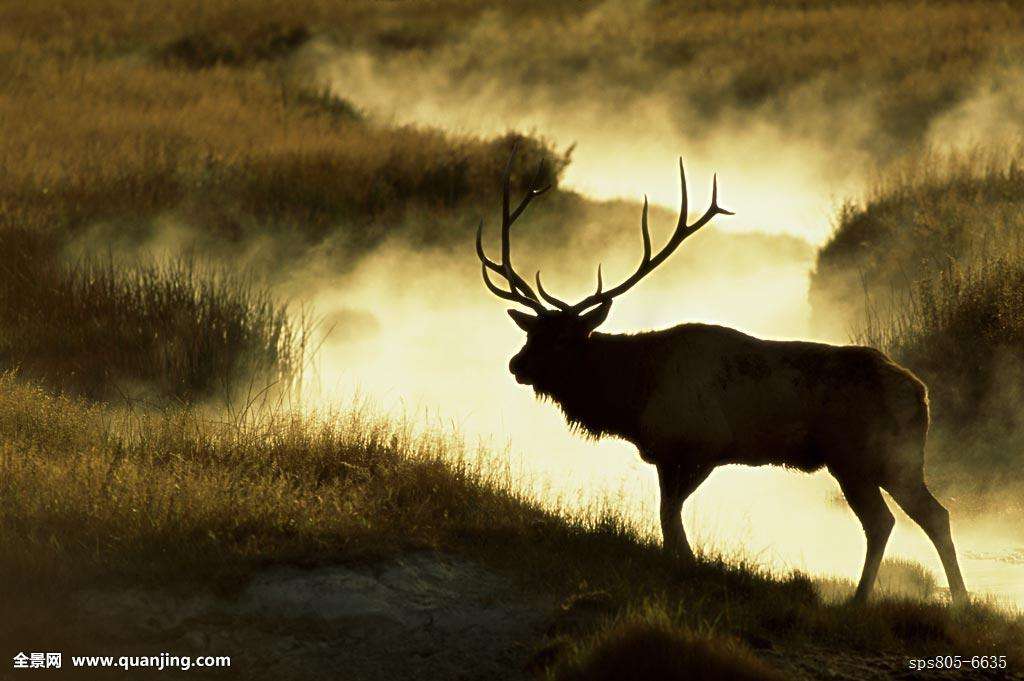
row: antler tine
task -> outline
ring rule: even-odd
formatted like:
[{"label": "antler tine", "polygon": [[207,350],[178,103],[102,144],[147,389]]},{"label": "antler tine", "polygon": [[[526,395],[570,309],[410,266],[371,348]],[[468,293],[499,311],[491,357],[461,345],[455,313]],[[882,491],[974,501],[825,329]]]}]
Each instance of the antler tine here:
[{"label": "antler tine", "polygon": [[545,193],[550,189],[550,185],[549,185],[539,189],[530,189],[517,207],[512,213],[509,219],[510,224],[516,220],[533,199]]},{"label": "antler tine", "polygon": [[[522,276],[515,272],[511,260],[510,230],[513,223],[522,213],[533,199],[547,191],[550,187],[534,188],[543,171],[543,162],[539,165],[530,188],[514,210],[510,212],[511,176],[513,162],[518,149],[518,142],[515,142],[503,174],[502,193],[501,261],[500,264],[488,258],[483,248],[482,240],[483,220],[478,224],[476,247],[477,254],[482,264],[485,282],[489,289],[504,299],[526,305],[539,313],[547,312],[537,295]],[[488,269],[503,277],[508,284],[509,290],[505,291],[494,284],[487,275]]]},{"label": "antler tine", "polygon": [[482,241],[482,233],[484,222],[482,217],[478,224],[476,240],[476,252],[479,258],[484,265],[500,273],[503,273],[503,269],[496,263],[487,257],[484,251]]},{"label": "antler tine", "polygon": [[488,258],[483,248],[482,239],[482,233],[484,222],[482,218],[478,224],[476,240],[476,252],[483,265],[502,277],[506,277],[505,268],[501,265]]},{"label": "antler tine", "polygon": [[509,238],[511,223],[509,210],[510,206],[510,192],[512,164],[518,149],[518,141],[513,144],[513,148],[506,165],[502,180],[502,217],[501,240],[501,252],[502,264],[505,270],[506,277],[510,282],[513,280],[510,262],[510,238]]},{"label": "antler tine", "polygon": [[[676,229],[678,230],[685,225],[688,215],[688,193],[686,183],[685,172],[682,157],[679,157],[679,167],[681,191],[681,203],[679,212],[679,216]],[[713,191],[713,195],[712,204],[714,200],[715,191]]]},{"label": "antler tine", "polygon": [[545,301],[559,309],[565,311],[572,309],[571,305],[547,293],[543,287],[540,276],[540,271],[536,271],[535,280],[537,285],[537,289],[540,295]]},{"label": "antler tine", "polygon": [[[506,269],[501,265],[488,258],[483,248],[482,239],[483,220],[481,219],[478,225],[476,244],[476,251],[484,269],[484,276],[485,282],[490,290],[495,291],[497,287],[489,279],[485,273],[488,269],[505,278],[509,285],[510,291],[501,290],[500,297],[529,306],[535,309],[538,302],[530,289],[526,287],[527,296],[521,293],[521,284],[517,280],[508,281],[506,274]],[[518,274],[515,279],[519,279]]]},{"label": "antler tine", "polygon": [[648,222],[649,205],[647,196],[645,194],[641,219],[641,226],[643,245],[643,254],[641,263],[645,264],[650,262],[652,247],[651,239]]},{"label": "antler tine", "polygon": [[717,174],[713,178],[711,203],[701,218],[691,225],[687,225],[688,199],[684,167],[681,157],[679,161],[681,193],[680,215],[675,229],[665,246],[652,257],[648,218],[649,207],[647,197],[645,196],[641,220],[641,230],[643,242],[643,256],[635,272],[622,283],[603,293],[599,292],[585,298],[571,307],[574,312],[581,312],[590,307],[618,296],[633,286],[670,256],[685,239],[697,231],[718,214],[733,215],[734,213],[720,207],[717,202]]},{"label": "antler tine", "polygon": [[547,185],[541,188],[536,188],[545,167],[545,162],[541,160],[536,171],[533,179],[530,184],[530,188],[517,207],[510,215],[509,220],[510,224],[516,220],[533,199],[547,192],[551,187],[551,185]]},{"label": "antler tine", "polygon": [[[543,299],[550,304],[564,311],[574,310],[575,306],[569,304],[546,292],[541,282],[539,270],[536,274],[536,279],[537,289]],[[596,292],[591,296],[601,296],[603,287],[602,274],[602,267],[599,263],[597,270],[597,287]]]},{"label": "antler tine", "polygon": [[549,188],[535,189],[532,186],[539,177],[543,166],[539,166],[535,178],[526,194],[512,213],[510,213],[511,173],[513,162],[518,149],[518,140],[513,146],[503,177],[501,245],[503,274],[513,290],[517,288],[521,291],[523,295],[539,303],[537,296],[523,277],[516,273],[512,265],[511,257],[510,232],[511,226],[535,197],[543,194]]},{"label": "antler tine", "polygon": [[514,289],[511,291],[505,291],[493,283],[490,279],[488,273],[488,265],[486,262],[482,264],[481,270],[483,279],[487,288],[498,297],[511,302],[525,305],[531,308],[539,314],[543,314],[548,311],[538,302],[516,293]]},{"label": "antler tine", "polygon": [[712,198],[709,206],[703,215],[695,222],[691,225],[687,226],[677,241],[681,241],[701,228],[717,215],[735,215],[734,212],[721,208],[717,202],[717,173],[713,177]]}]

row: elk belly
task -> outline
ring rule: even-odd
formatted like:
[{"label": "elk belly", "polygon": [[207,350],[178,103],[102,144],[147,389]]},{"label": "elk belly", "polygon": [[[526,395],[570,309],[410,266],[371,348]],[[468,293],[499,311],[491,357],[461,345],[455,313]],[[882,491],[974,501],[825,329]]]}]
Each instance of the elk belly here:
[{"label": "elk belly", "polygon": [[814,442],[816,406],[811,392],[806,389],[807,384],[798,373],[784,365],[775,365],[766,375],[746,380],[734,380],[723,393],[723,412],[733,435],[732,449],[725,463],[738,463],[750,465],[782,465],[808,471],[816,470],[824,465],[824,461]]},{"label": "elk belly", "polygon": [[721,408],[721,402],[713,395],[701,390],[689,389],[677,386],[675,390],[661,392],[649,401],[641,416],[639,445],[642,459],[650,463],[664,462],[684,458],[691,460],[712,460],[720,457],[732,448],[734,437],[729,421]]}]

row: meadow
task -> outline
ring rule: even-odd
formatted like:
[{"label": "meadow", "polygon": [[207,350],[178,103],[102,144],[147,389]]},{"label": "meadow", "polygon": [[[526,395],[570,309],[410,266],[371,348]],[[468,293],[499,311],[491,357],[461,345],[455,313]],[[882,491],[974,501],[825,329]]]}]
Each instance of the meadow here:
[{"label": "meadow", "polygon": [[[571,103],[580,91],[599,91],[602,101],[626,104],[650,92],[677,103],[679,120],[696,129],[740,111],[779,122],[789,133],[833,140],[851,116],[867,119],[870,136],[855,141],[877,156],[898,154],[921,143],[928,122],[972,95],[983,75],[1003,72],[1021,46],[1020,13],[1004,3],[935,4],[814,2],[654,3],[637,12],[621,4],[523,3],[502,9],[468,1],[395,3],[256,0],[204,3],[201,9],[190,3],[61,0],[43,4],[0,3],[0,115],[5,129],[0,145],[0,196],[3,224],[61,233],[103,225],[102,237],[137,238],[155,218],[170,216],[202,235],[205,249],[284,231],[292,257],[304,242],[320,243],[345,223],[339,258],[379,242],[397,229],[413,229],[414,243],[448,245],[474,222],[456,208],[472,205],[500,175],[507,140],[483,140],[367,119],[342,98],[327,95],[292,59],[317,38],[347,50],[444,60],[447,69],[469,83],[508,79],[521,89],[535,84]],[[522,154],[525,168],[546,157],[549,184],[569,160],[563,153],[530,143]]]},{"label": "meadow", "polygon": [[[326,35],[344,48],[394,54],[416,52],[429,56],[450,51],[453,69],[465,77],[478,73],[555,86],[567,96],[601,78],[603,96],[624,98],[665,88],[672,96],[699,91],[700,98],[690,104],[707,116],[718,115],[733,105],[768,108],[808,84],[835,110],[867,93],[876,98],[887,135],[876,140],[877,149],[906,144],[928,119],[972,92],[978,68],[1009,62],[1020,47],[1021,14],[1010,5],[998,2],[945,3],[786,1],[649,3],[639,10],[623,3],[523,2],[497,7],[467,0],[396,3],[258,0],[205,2],[201,11],[188,3],[135,2],[127,12],[123,0],[105,0],[87,6],[73,0],[62,0],[39,7],[7,3],[3,10],[4,44],[21,53],[41,52],[63,58],[144,56],[160,63],[196,70],[217,66],[252,67],[284,57],[317,35]],[[494,49],[473,53],[456,49],[478,40],[495,40]]]},{"label": "meadow", "polygon": [[[491,209],[512,142],[520,144],[512,185],[552,184],[548,216],[524,221],[542,243],[596,212],[595,203],[558,185],[573,150],[555,148],[540,131],[484,137],[376,119],[302,72],[299,57],[318,40],[352,52],[442,60],[466,82],[508,81],[578,99],[595,93],[615,107],[657,92],[693,127],[740,114],[775,120],[789,133],[828,139],[858,116],[872,122],[854,143],[893,168],[866,199],[843,210],[811,282],[816,312],[839,315],[857,338],[891,352],[931,384],[938,446],[933,459],[940,489],[974,473],[981,493],[997,480],[1014,490],[1022,332],[1021,179],[1017,154],[941,160],[922,155],[928,124],[976,93],[979,74],[1010,74],[1024,37],[1024,14],[1007,3],[789,2],[649,3],[639,10],[623,3],[527,2],[493,8],[480,2],[328,2],[324,0],[0,2],[0,523],[1,647],[13,649],[34,636],[92,645],[104,643],[61,608],[82,588],[138,586],[231,593],[268,565],[363,564],[423,548],[469,556],[566,610],[591,608],[579,625],[554,631],[537,646],[538,674],[560,679],[590,679],[643,662],[668,679],[698,669],[741,669],[753,678],[770,677],[782,658],[811,650],[871,657],[947,653],[1008,655],[1017,670],[1024,662],[1024,619],[984,603],[954,608],[937,595],[932,577],[905,565],[886,563],[895,586],[863,610],[844,603],[852,585],[764,571],[743,557],[706,555],[694,566],[679,567],[609,503],[579,513],[534,499],[495,455],[467,445],[455,431],[427,431],[376,416],[369,404],[312,412],[265,388],[292,386],[310,357],[312,319],[278,293],[311,260],[341,273],[392,240],[426,251],[468,249],[482,206]],[[601,206],[635,224],[636,205]],[[967,457],[953,455],[964,438],[977,444]],[[669,648],[688,653],[670,660],[654,653]]]}]

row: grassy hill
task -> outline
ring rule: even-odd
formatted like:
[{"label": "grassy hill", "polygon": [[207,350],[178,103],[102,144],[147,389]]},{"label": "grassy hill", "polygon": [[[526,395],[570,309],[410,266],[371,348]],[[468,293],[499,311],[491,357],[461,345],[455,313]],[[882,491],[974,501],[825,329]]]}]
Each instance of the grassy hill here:
[{"label": "grassy hill", "polygon": [[[5,616],[0,631],[0,648],[13,650],[35,639],[84,650],[103,646],[99,634],[76,626],[75,595],[82,588],[171,590],[183,593],[237,593],[250,578],[271,566],[353,565],[411,551],[441,551],[462,555],[500,572],[532,599],[542,598],[573,612],[572,620],[536,641],[539,668],[559,678],[604,678],[586,672],[610,656],[618,665],[679,666],[679,660],[652,660],[643,652],[666,641],[718,666],[742,663],[755,670],[779,664],[764,651],[840,651],[862,657],[943,653],[1008,655],[1012,669],[1024,661],[1024,620],[982,604],[960,607],[890,595],[863,609],[824,600],[814,582],[803,574],[768,574],[752,565],[705,557],[691,568],[673,564],[651,540],[608,511],[569,516],[537,504],[500,468],[466,448],[454,433],[413,434],[404,424],[377,419],[366,409],[313,415],[270,410],[226,422],[191,410],[128,411],[51,395],[8,374],[0,378],[0,501],[4,509],[0,538],[5,548],[0,564]],[[125,645],[137,645],[147,634],[130,630],[119,633]],[[225,650],[242,661],[246,650]]]}]

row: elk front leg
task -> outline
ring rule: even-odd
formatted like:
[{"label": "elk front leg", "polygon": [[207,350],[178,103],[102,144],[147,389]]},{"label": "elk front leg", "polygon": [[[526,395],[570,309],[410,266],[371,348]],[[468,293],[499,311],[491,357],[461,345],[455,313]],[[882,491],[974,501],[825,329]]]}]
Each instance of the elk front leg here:
[{"label": "elk front leg", "polygon": [[690,562],[694,560],[694,555],[686,536],[681,517],[681,510],[686,499],[709,475],[711,468],[693,467],[676,464],[657,464],[660,493],[660,517],[663,536],[664,551],[671,556]]}]

